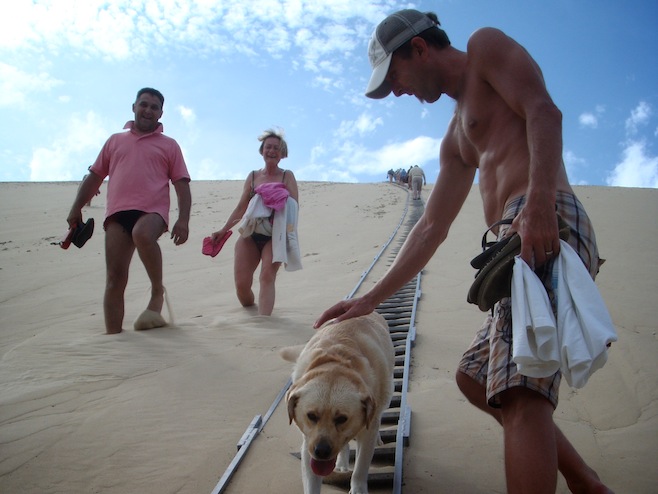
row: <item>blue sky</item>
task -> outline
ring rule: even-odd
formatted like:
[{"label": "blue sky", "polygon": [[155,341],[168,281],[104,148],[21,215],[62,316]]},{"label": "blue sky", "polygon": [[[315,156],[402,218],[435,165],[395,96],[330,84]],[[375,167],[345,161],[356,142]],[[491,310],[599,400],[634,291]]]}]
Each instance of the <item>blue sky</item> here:
[{"label": "blue sky", "polygon": [[542,68],[551,95],[563,113],[564,157],[571,183],[658,188],[658,2],[642,0],[615,1],[607,0],[447,0],[411,2],[352,0],[63,0],[41,1],[14,0],[3,7],[0,26],[0,181],[78,181],[95,159],[105,140],[132,118],[131,105],[139,87],[157,87],[166,97],[162,121],[166,132],[180,143],[193,180],[243,180],[250,170],[263,166],[256,137],[268,127],[284,129],[291,155],[281,163],[303,181],[375,182],[384,180],[387,169],[421,165],[432,183],[439,172],[438,149],[455,104],[447,96],[428,106],[409,96],[374,101],[362,95],[371,72],[365,51],[375,25],[389,13],[407,7],[436,11],[455,48],[465,49],[468,36],[480,26],[498,27],[526,47]]}]

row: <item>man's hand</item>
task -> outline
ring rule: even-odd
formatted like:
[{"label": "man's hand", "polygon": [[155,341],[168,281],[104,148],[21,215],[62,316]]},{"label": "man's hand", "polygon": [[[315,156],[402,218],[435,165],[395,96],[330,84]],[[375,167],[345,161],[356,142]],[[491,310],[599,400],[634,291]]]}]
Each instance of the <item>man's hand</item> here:
[{"label": "man's hand", "polygon": [[82,213],[80,209],[71,209],[67,218],[67,222],[70,228],[75,228],[78,224],[82,224],[83,222],[82,217]]},{"label": "man's hand", "polygon": [[186,242],[188,238],[189,232],[189,227],[187,222],[182,221],[179,219],[175,224],[171,232],[171,237],[176,245],[180,245]]},{"label": "man's hand", "polygon": [[335,322],[339,322],[344,320],[369,314],[375,310],[376,306],[373,306],[362,297],[360,298],[355,298],[339,302],[322,313],[315,323],[313,328],[318,329],[325,322],[335,318]]},{"label": "man's hand", "polygon": [[560,242],[557,221],[557,216],[555,212],[554,207],[547,210],[537,211],[524,207],[514,221],[512,225],[512,230],[518,232],[521,238],[521,256],[528,265],[534,268],[543,264],[552,258],[557,256],[560,250]]}]

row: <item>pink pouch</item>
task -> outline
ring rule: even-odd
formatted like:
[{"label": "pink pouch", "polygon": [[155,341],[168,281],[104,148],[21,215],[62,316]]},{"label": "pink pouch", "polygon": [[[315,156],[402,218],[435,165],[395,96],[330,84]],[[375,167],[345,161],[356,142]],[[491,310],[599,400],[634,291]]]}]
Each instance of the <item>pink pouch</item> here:
[{"label": "pink pouch", "polygon": [[203,241],[202,253],[209,256],[214,257],[219,253],[225,243],[232,234],[232,230],[230,230],[215,244],[213,244],[211,236],[205,237]]}]

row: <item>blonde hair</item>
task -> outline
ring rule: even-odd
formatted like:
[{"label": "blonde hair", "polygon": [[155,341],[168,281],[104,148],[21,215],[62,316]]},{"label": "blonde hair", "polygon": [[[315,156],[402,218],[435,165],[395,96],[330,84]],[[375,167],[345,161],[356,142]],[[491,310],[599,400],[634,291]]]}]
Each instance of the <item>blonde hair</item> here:
[{"label": "blonde hair", "polygon": [[267,129],[257,138],[261,143],[259,148],[259,152],[262,156],[263,154],[264,141],[269,138],[272,137],[279,139],[280,143],[280,149],[282,158],[286,158],[288,155],[288,148],[287,143],[284,138],[284,134],[283,130],[279,129],[278,131],[273,129]]}]

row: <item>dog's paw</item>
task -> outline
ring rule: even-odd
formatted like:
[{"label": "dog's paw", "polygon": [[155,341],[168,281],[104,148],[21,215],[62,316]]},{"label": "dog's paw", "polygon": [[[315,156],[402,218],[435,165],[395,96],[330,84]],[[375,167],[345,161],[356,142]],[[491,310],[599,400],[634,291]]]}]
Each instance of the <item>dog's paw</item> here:
[{"label": "dog's paw", "polygon": [[360,485],[356,487],[355,486],[351,486],[351,488],[349,492],[349,494],[368,494],[368,492],[367,485],[363,486]]}]

